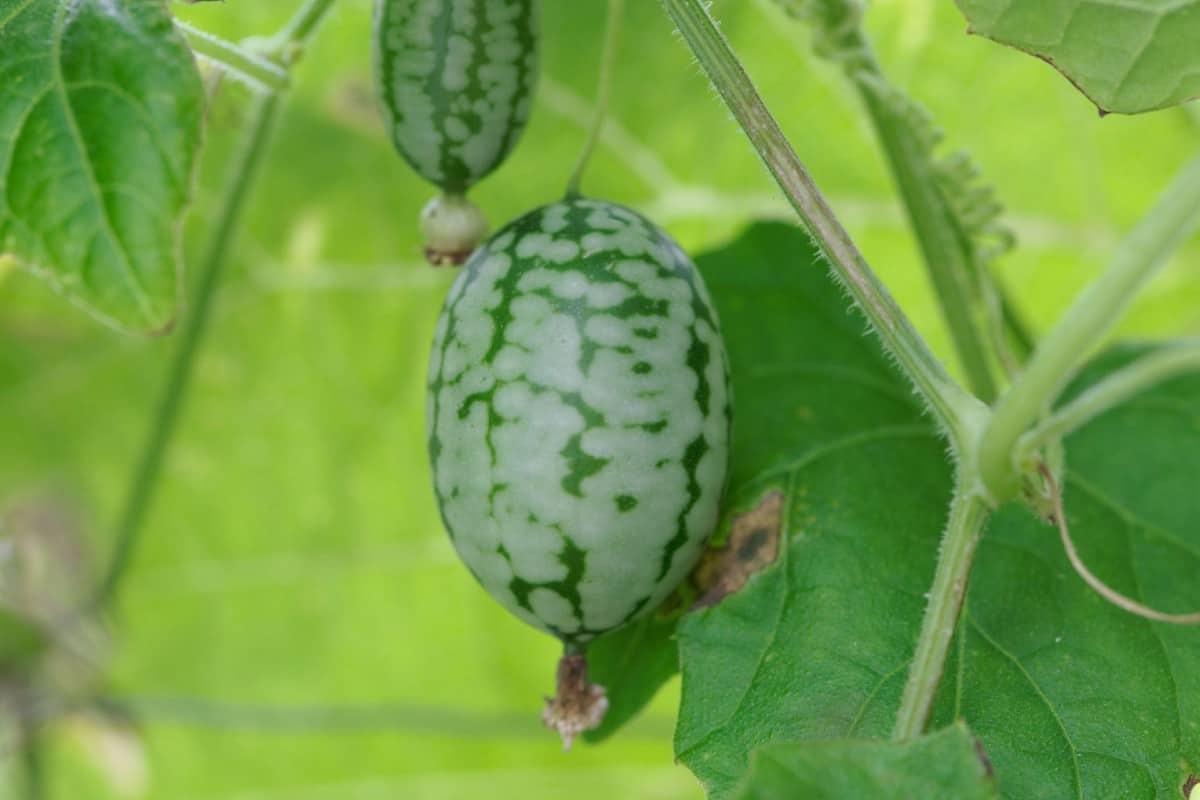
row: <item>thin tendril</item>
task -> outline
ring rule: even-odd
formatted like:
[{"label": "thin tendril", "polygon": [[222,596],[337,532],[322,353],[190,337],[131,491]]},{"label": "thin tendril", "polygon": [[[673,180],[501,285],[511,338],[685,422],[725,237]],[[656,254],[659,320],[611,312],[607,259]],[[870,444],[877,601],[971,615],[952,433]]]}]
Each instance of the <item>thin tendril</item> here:
[{"label": "thin tendril", "polygon": [[1114,590],[1097,577],[1082,561],[1071,538],[1063,506],[1062,494],[1046,465],[1042,464],[1038,466],[1050,489],[1050,498],[1054,506],[1054,519],[1058,527],[1065,551],[1076,573],[1095,591],[1108,602],[1132,614],[1150,620],[1179,625],[1200,625],[1200,612],[1184,614],[1171,614],[1159,611],[1136,601]]},{"label": "thin tendril", "polygon": [[579,196],[583,174],[599,140],[607,114],[611,92],[612,76],[618,45],[624,0],[609,0],[604,44],[599,72],[595,105],[595,113],[582,150],[578,159],[568,180],[566,194],[568,198]]}]

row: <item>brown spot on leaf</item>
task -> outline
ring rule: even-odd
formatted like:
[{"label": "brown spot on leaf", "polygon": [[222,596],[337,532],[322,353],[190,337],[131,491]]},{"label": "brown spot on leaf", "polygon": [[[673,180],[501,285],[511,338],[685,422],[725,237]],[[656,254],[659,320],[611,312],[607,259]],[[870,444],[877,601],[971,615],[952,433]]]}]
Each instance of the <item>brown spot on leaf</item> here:
[{"label": "brown spot on leaf", "polygon": [[763,496],[754,508],[736,516],[733,520],[728,540],[723,547],[708,550],[693,574],[692,579],[699,596],[691,608],[696,609],[711,607],[738,590],[754,575],[774,562],[778,554],[783,519],[784,493],[775,488]]},{"label": "brown spot on leaf", "polygon": [[1182,788],[1182,796],[1188,800],[1191,800],[1193,790],[1198,786],[1200,786],[1200,777],[1193,774],[1189,775]]}]

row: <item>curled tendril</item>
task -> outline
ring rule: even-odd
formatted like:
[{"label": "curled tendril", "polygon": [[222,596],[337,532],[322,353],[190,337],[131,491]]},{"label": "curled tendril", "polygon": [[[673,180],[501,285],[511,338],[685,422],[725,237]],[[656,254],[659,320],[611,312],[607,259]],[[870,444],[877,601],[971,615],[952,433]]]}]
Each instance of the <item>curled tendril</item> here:
[{"label": "curled tendril", "polygon": [[965,150],[957,150],[939,157],[936,152],[945,139],[944,133],[927,110],[901,90],[877,75],[863,73],[854,78],[884,104],[900,123],[906,125],[925,156],[933,178],[946,205],[971,251],[973,264],[977,270],[975,290],[980,291],[983,281],[982,270],[999,256],[1012,249],[1015,244],[1015,233],[999,219],[1005,208],[998,200],[993,186],[983,182],[982,171]]},{"label": "curled tendril", "polygon": [[1163,612],[1140,603],[1108,586],[1089,569],[1080,557],[1071,537],[1063,506],[1062,493],[1046,464],[1040,464],[1039,469],[1048,486],[1050,499],[1053,509],[1053,519],[1058,528],[1063,545],[1072,567],[1084,582],[1109,603],[1144,619],[1178,625],[1200,625],[1200,612],[1177,614]]}]

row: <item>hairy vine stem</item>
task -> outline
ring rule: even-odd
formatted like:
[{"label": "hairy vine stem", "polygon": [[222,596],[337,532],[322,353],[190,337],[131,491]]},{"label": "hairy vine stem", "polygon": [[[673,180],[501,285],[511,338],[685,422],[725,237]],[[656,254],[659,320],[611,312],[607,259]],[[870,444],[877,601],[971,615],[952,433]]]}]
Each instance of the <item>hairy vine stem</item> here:
[{"label": "hairy vine stem", "polygon": [[[241,148],[235,158],[220,206],[220,213],[202,261],[194,301],[186,319],[151,431],[136,467],[118,522],[114,552],[92,602],[98,607],[111,603],[136,549],[143,522],[155,492],[166,452],[175,430],[181,408],[189,386],[196,355],[205,332],[214,294],[234,240],[241,214],[247,200],[280,108],[281,93],[272,89],[255,97]],[[305,4],[285,27],[277,40],[282,43],[280,53],[298,53],[321,20],[333,6],[334,0],[306,0]]]},{"label": "hairy vine stem", "polygon": [[582,177],[601,136],[610,103],[612,78],[617,53],[624,8],[624,0],[608,0],[608,8],[605,35],[598,77],[594,116],[588,131],[583,148],[568,180],[566,193],[567,197],[579,196]]},{"label": "hairy vine stem", "polygon": [[946,530],[943,536],[933,583],[903,695],[893,730],[893,739],[902,740],[922,735],[940,682],[948,652],[962,606],[975,553],[991,509],[976,477],[967,468],[958,475]]},{"label": "hairy vine stem", "polygon": [[952,441],[956,454],[968,449],[986,414],[986,407],[950,377],[859,252],[784,135],[701,0],[662,0],[664,7],[755,149],[832,266],[835,274],[856,301],[878,335],[923,396],[934,417]]},{"label": "hairy vine stem", "polygon": [[1092,348],[1113,326],[1140,289],[1163,266],[1178,244],[1200,224],[1200,156],[1185,166],[1160,199],[1121,244],[1109,268],[1078,297],[1062,319],[1036,349],[1027,365],[998,403],[979,444],[979,473],[994,503],[1001,503],[1018,495],[1021,485],[1020,467],[1014,458],[1018,441],[1039,420],[1089,354]]}]

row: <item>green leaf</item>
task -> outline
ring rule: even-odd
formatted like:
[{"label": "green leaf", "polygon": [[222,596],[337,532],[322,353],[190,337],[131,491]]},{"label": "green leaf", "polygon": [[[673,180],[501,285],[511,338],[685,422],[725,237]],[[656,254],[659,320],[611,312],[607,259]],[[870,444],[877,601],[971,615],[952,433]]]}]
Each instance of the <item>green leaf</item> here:
[{"label": "green leaf", "polygon": [[[683,698],[676,743],[678,755],[718,798],[727,795],[747,769],[747,752],[765,741],[887,736],[893,722],[932,571],[951,479],[941,447],[858,322],[839,311],[846,301],[804,257],[793,264],[773,254],[806,252],[801,232],[758,226],[730,248],[725,266],[706,274],[723,317],[739,405],[735,425],[734,504],[772,485],[786,492],[785,532],[789,541],[777,564],[714,608],[684,617],[678,632],[683,668]],[[1071,798],[1105,791],[1124,798],[1166,797],[1182,787],[1181,764],[1200,764],[1200,681],[1190,667],[1200,656],[1200,631],[1148,623],[1107,605],[1073,574],[1052,529],[1016,506],[995,517],[980,549],[964,618],[935,712],[941,724],[964,718],[983,740],[1006,797]],[[1199,378],[1173,382],[1105,416],[1068,441],[1068,514],[1086,561],[1117,589],[1170,612],[1200,608],[1197,476],[1200,472],[1200,382]],[[1120,352],[1099,362],[1081,381],[1091,382],[1130,356]],[[736,315],[739,307],[757,311],[757,328]],[[796,309],[790,318],[770,307],[774,301]]]},{"label": "green leaf", "polygon": [[[978,553],[965,617],[943,687],[938,716],[947,721],[957,709],[986,744],[1006,796],[1062,798],[1097,795],[1127,798],[1178,798],[1185,779],[1200,763],[1200,678],[1193,667],[1200,655],[1200,629],[1147,622],[1113,607],[1085,586],[1071,569],[1053,529],[1012,506],[995,517]],[[1200,498],[1195,490],[1200,468],[1200,376],[1173,380],[1106,414],[1067,440],[1066,511],[1081,557],[1106,583],[1146,604],[1171,612],[1200,610]],[[1076,383],[1075,392],[1128,361],[1143,348],[1122,347],[1100,357]]]},{"label": "green leaf", "polygon": [[1014,47],[1046,61],[1066,77],[1103,112],[1138,113],[1183,103],[1200,95],[1200,3],[1195,0],[1143,0],[1134,4],[1117,0],[955,0],[970,24],[970,31]]},{"label": "green leaf", "polygon": [[61,2],[54,0],[0,0],[0,159],[0,256],[10,254],[102,321],[123,328],[158,332],[170,325],[176,312],[180,291],[179,226],[191,187],[193,166],[200,143],[204,93],[190,50],[175,32],[163,0]]},{"label": "green leaf", "polygon": [[759,748],[752,754],[750,771],[736,795],[739,800],[843,800],[847,798],[888,798],[892,800],[928,800],[932,798],[953,798],[957,800],[987,800],[997,796],[988,766],[980,757],[972,737],[964,725],[958,724],[933,734],[904,743],[855,740],[846,740],[770,745]]},{"label": "green leaf", "polygon": [[878,709],[873,699],[880,695],[895,706],[934,567],[934,555],[950,493],[950,471],[943,445],[857,314],[846,311],[847,301],[817,261],[804,233],[792,226],[760,224],[711,261],[705,276],[718,305],[729,349],[736,402],[730,508],[743,509],[771,488],[785,493],[784,533],[788,541],[775,564],[714,608],[684,617],[678,633],[683,667],[682,704],[676,738],[677,755],[717,797],[726,796],[747,769],[747,752],[764,741],[887,735],[891,708]]}]

